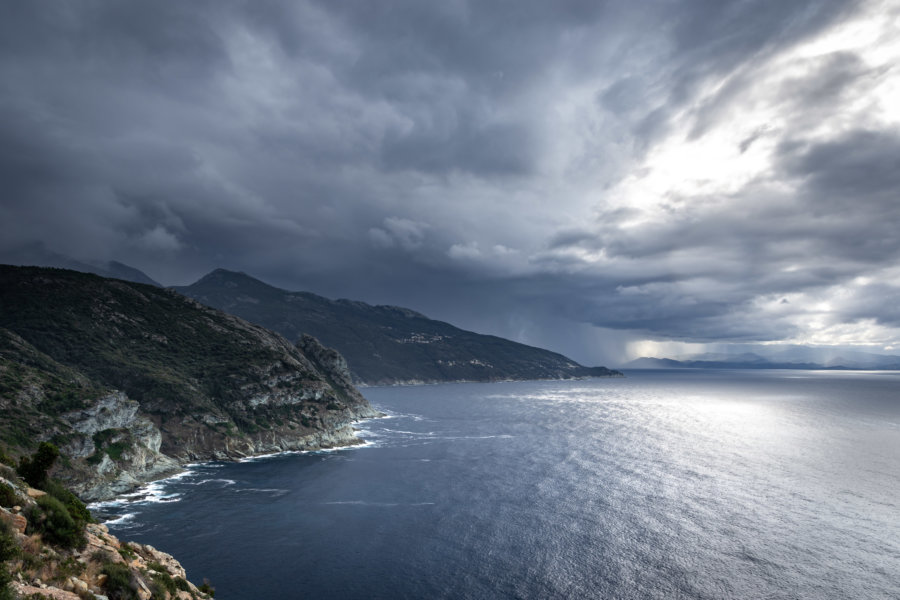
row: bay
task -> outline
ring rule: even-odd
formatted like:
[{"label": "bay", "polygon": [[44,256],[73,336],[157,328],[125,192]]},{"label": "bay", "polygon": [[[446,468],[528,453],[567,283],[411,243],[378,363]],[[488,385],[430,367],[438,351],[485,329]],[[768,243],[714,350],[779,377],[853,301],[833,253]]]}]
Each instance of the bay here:
[{"label": "bay", "polygon": [[119,537],[147,543],[176,555],[195,582],[209,577],[220,599],[343,598],[898,598],[900,589],[900,374],[891,372],[722,371],[638,371],[623,379],[370,388],[362,392],[390,417],[360,423],[367,446],[321,453],[287,454],[242,462],[195,465],[181,477],[156,483],[136,496],[96,507]]}]

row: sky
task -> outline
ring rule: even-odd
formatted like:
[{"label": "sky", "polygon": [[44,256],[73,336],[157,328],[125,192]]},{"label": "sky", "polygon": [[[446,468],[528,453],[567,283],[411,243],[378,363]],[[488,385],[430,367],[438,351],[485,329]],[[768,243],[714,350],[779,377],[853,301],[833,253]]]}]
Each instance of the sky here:
[{"label": "sky", "polygon": [[245,272],[282,288],[409,307],[455,325],[561,351],[583,363],[618,365],[633,357],[795,345],[900,353],[900,3],[893,1],[780,0],[510,1],[339,0],[102,2],[3,1],[0,39],[0,263],[51,253],[88,261],[121,260],[166,285],[184,285],[219,267]]}]

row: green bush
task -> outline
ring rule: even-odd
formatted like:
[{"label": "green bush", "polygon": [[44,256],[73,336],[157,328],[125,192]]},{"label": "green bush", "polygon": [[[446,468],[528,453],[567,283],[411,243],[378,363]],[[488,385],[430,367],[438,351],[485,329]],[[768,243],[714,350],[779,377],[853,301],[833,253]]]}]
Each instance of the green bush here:
[{"label": "green bush", "polygon": [[138,600],[137,586],[133,579],[130,569],[123,564],[109,563],[103,567],[102,572],[107,578],[104,587],[107,596],[112,600]]},{"label": "green bush", "polygon": [[0,463],[13,467],[16,467],[16,460],[6,453],[5,449],[0,448]]},{"label": "green bush", "polygon": [[59,451],[57,447],[50,443],[46,442],[42,442],[34,455],[30,458],[22,456],[18,469],[19,474],[25,481],[29,485],[36,488],[41,488],[46,482],[48,477],[48,473],[59,456]]},{"label": "green bush", "polygon": [[6,521],[0,520],[0,562],[4,562],[13,558],[19,555],[19,548],[14,535],[9,525]]},{"label": "green bush", "polygon": [[58,499],[48,494],[37,499],[37,505],[32,508],[28,516],[29,528],[41,534],[43,539],[48,542],[70,548],[82,548],[86,542],[84,534],[84,523],[75,520],[65,505]]},{"label": "green bush", "polygon": [[62,502],[74,520],[82,525],[90,522],[94,522],[94,519],[84,503],[73,493],[56,480],[52,479],[48,479],[44,485],[43,490],[55,498]]},{"label": "green bush", "polygon": [[9,585],[12,581],[12,577],[8,570],[5,562],[19,555],[20,552],[14,536],[8,524],[4,521],[0,520],[0,600],[14,600],[15,596]]},{"label": "green bush", "polygon": [[190,585],[186,579],[179,577],[174,577],[173,580],[177,590],[191,592]]},{"label": "green bush", "polygon": [[14,581],[5,564],[0,564],[0,600],[16,600],[16,596],[9,584]]},{"label": "green bush", "polygon": [[148,589],[150,590],[151,595],[149,600],[166,600],[168,596],[165,589],[156,579],[150,582]]},{"label": "green bush", "polygon": [[203,583],[198,588],[198,590],[204,593],[209,595],[211,597],[215,597],[215,588],[211,586],[210,581],[204,578]]},{"label": "green bush", "polygon": [[[157,587],[161,588],[173,596],[177,593],[178,589],[174,580],[164,569],[163,571],[154,573],[151,576]],[[165,598],[165,593],[161,597]]]},{"label": "green bush", "polygon": [[19,504],[20,500],[16,491],[10,486],[4,483],[0,483],[0,506],[7,507],[11,507]]}]

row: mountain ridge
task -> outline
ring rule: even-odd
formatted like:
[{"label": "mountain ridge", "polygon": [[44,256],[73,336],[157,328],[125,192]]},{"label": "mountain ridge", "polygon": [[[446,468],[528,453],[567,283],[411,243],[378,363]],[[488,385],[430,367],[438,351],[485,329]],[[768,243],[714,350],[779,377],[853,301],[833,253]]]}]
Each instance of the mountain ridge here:
[{"label": "mountain ridge", "polygon": [[199,460],[225,459],[286,450],[312,449],[359,443],[352,430],[354,420],[378,415],[353,386],[343,358],[310,336],[301,337],[295,346],[277,334],[166,289],[62,269],[0,266],[0,438],[13,453],[26,454],[37,441],[50,441],[59,446],[67,460],[66,480],[80,496],[93,500],[124,492],[147,480],[178,470],[182,464]]},{"label": "mountain ridge", "polygon": [[346,357],[356,384],[386,385],[470,381],[534,380],[621,376],[620,372],[602,367],[586,367],[560,354],[496,336],[474,333],[428,317],[412,309],[389,305],[372,305],[360,301],[343,299],[333,300],[309,292],[284,290],[265,283],[245,273],[216,269],[189,286],[178,286],[173,289],[206,304],[271,329],[291,340],[307,332]]}]

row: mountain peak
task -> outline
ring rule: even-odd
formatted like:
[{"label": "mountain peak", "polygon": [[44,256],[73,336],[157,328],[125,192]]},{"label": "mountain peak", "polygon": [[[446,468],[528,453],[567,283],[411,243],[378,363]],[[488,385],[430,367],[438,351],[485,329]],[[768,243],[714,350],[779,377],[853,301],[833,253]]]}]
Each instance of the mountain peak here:
[{"label": "mountain peak", "polygon": [[225,285],[226,287],[233,288],[237,286],[257,290],[276,291],[281,292],[285,291],[268,284],[242,271],[233,271],[222,268],[217,268],[201,278],[193,284],[187,287],[195,288],[202,287],[206,285]]}]

